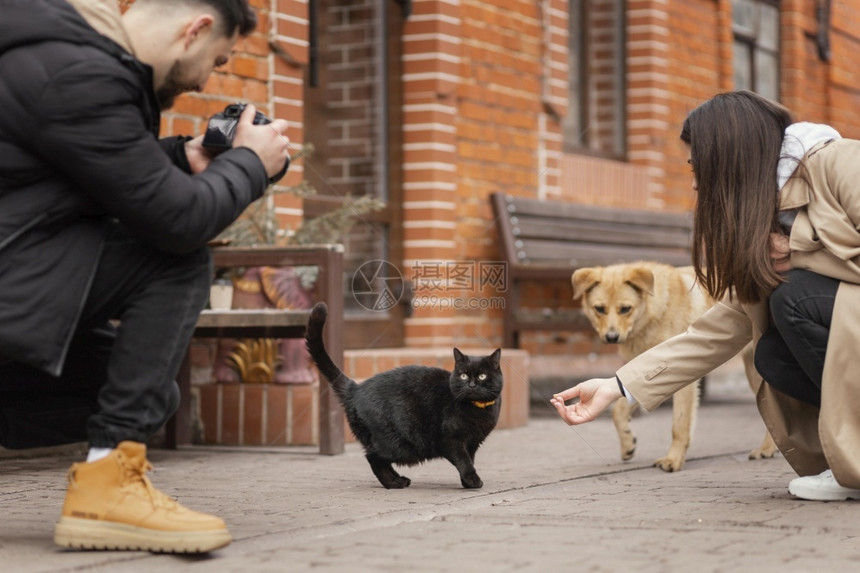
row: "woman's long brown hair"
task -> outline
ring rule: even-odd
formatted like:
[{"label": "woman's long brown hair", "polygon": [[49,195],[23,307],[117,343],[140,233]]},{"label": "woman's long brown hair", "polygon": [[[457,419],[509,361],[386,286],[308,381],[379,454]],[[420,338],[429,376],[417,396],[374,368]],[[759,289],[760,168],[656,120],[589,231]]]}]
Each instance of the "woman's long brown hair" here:
[{"label": "woman's long brown hair", "polygon": [[720,299],[728,293],[744,303],[754,303],[765,299],[782,280],[774,270],[770,255],[770,232],[779,232],[777,170],[785,128],[793,122],[790,112],[780,104],[748,91],[722,93],[702,104],[690,113],[683,125],[681,139],[690,146],[690,155],[698,190],[694,219],[692,259],[700,282],[714,298]]}]

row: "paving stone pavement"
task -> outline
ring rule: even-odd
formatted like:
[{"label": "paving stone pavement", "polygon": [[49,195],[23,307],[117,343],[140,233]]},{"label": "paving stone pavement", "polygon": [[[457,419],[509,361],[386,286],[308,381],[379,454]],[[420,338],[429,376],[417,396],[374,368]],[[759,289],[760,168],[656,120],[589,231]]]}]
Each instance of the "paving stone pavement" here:
[{"label": "paving stone pavement", "polygon": [[670,440],[671,408],[666,406],[632,421],[640,445],[632,462],[620,462],[618,441],[609,417],[571,429],[550,413],[548,404],[537,404],[527,427],[493,432],[478,452],[476,466],[485,484],[482,490],[461,489],[455,468],[442,459],[402,471],[413,480],[411,488],[387,491],[375,480],[358,446],[350,443],[344,456],[320,456],[310,448],[255,449],[191,447],[177,451],[151,450],[154,485],[195,509],[217,514],[226,520],[235,540],[230,546],[203,557],[182,557],[135,552],[83,552],[63,550],[52,545],[53,526],[63,500],[66,468],[79,457],[70,453],[24,459],[0,459],[0,571],[7,573],[78,571],[136,572],[145,570],[226,572],[337,571],[444,571],[727,572],[860,571],[860,502],[821,503],[800,501],[787,494],[787,483],[794,475],[782,457],[749,462],[747,452],[760,444],[764,430],[750,395],[712,396],[700,406],[696,431],[684,470],[670,475],[650,466],[665,453]]}]

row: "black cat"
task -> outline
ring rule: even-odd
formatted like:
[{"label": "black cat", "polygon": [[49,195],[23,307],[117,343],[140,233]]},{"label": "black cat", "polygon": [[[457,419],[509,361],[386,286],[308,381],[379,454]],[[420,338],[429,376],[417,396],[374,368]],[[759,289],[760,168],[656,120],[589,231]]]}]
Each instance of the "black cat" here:
[{"label": "black cat", "polygon": [[391,463],[412,466],[431,459],[443,457],[457,467],[464,488],[480,488],[483,484],[474,467],[474,457],[477,449],[495,426],[499,417],[503,382],[500,367],[500,348],[487,357],[469,357],[454,349],[455,365],[453,373],[440,368],[412,365],[397,368],[377,374],[359,384],[347,377],[332,361],[323,345],[322,332],[327,315],[327,306],[321,302],[314,306],[307,326],[306,345],[321,374],[326,377],[343,404],[352,432],[363,446],[373,472],[385,488],[402,488],[410,486],[410,479],[398,474]]}]

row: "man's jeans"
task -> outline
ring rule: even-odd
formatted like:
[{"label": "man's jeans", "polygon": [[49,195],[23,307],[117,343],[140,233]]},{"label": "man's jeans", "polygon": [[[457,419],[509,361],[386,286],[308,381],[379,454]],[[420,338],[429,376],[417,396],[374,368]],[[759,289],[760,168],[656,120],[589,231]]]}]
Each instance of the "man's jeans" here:
[{"label": "man's jeans", "polygon": [[199,314],[207,301],[212,272],[210,251],[206,246],[186,255],[168,255],[145,245],[117,224],[110,226],[93,284],[61,376],[57,378],[18,363],[0,365],[0,445],[9,448],[23,448],[86,441],[93,447],[113,447],[122,440],[144,441],[158,430],[177,409],[179,401],[179,391],[175,379]]},{"label": "man's jeans", "polygon": [[769,301],[772,325],[764,334],[756,347],[755,356],[755,366],[766,382],[778,390],[801,401],[820,407],[823,368],[833,309],[839,281],[805,270],[796,269],[789,272],[786,283],[781,284],[774,290]]}]

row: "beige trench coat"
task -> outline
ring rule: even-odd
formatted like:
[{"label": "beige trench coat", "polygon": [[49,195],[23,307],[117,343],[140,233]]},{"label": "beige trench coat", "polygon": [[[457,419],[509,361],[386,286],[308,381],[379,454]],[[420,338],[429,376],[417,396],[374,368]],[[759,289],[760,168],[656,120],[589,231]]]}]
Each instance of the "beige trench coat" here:
[{"label": "beige trench coat", "polygon": [[[790,241],[792,265],[843,281],[838,289],[824,366],[821,410],[782,394],[760,380],[755,380],[757,405],[767,427],[787,461],[799,475],[815,475],[830,467],[840,485],[860,489],[860,230],[860,141],[842,139],[816,145],[804,158],[806,183],[802,167],[781,191],[781,209],[800,209],[791,231]],[[752,339],[756,344],[770,322],[767,302],[748,305],[725,298],[697,320],[686,332],[663,343],[627,363],[617,373],[626,388],[644,408],[650,411],[678,390],[730,359]]]}]

